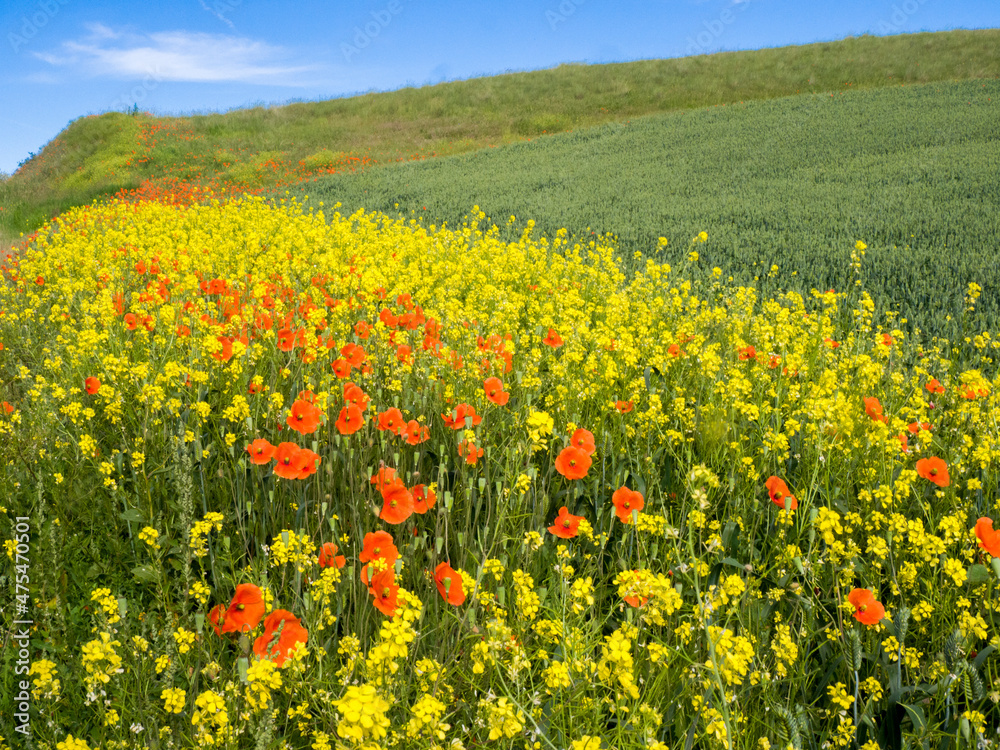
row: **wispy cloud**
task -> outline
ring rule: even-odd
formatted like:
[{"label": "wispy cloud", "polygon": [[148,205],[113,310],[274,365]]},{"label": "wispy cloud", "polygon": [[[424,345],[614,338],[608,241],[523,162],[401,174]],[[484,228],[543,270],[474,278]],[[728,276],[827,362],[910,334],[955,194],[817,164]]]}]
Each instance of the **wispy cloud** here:
[{"label": "wispy cloud", "polygon": [[154,71],[158,80],[192,82],[236,82],[293,86],[309,85],[305,74],[316,71],[318,66],[311,64],[294,64],[288,50],[244,37],[177,30],[144,34],[115,30],[102,24],[89,24],[86,37],[64,42],[56,51],[34,53],[37,58],[56,68],[83,70],[88,75],[132,79],[144,77]]}]

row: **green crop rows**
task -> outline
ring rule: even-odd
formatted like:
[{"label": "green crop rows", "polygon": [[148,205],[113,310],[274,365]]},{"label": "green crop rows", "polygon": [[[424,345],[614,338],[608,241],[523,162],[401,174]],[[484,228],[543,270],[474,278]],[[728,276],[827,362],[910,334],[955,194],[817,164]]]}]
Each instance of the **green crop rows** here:
[{"label": "green crop rows", "polygon": [[520,224],[534,218],[538,230],[550,233],[563,226],[580,235],[610,232],[618,237],[622,254],[656,252],[658,236],[668,237],[667,257],[684,258],[690,237],[703,230],[710,234],[699,264],[747,282],[757,277],[761,290],[845,288],[852,280],[848,256],[859,238],[870,246],[861,272],[864,285],[882,309],[895,309],[927,334],[956,337],[967,283],[983,285],[976,328],[1000,328],[1000,133],[1000,81],[991,79],[825,95],[811,95],[648,117],[461,156],[373,169],[358,175],[336,175],[302,187],[300,194],[329,205],[339,200],[347,213],[361,207],[456,224],[477,204],[499,225],[513,214]]}]

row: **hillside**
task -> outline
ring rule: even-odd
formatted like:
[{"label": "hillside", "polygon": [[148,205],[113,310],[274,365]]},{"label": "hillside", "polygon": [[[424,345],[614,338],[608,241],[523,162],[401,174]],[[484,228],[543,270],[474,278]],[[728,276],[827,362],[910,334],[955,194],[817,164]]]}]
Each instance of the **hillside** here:
[{"label": "hillside", "polygon": [[762,297],[788,290],[845,289],[854,284],[851,254],[858,239],[870,246],[859,273],[880,309],[895,309],[924,331],[953,338],[960,336],[964,294],[971,281],[986,288],[977,320],[991,331],[1000,325],[1000,273],[994,259],[1000,230],[1000,81],[990,80],[799,96],[642,118],[472,154],[370,170],[356,176],[334,176],[301,186],[295,194],[331,205],[340,202],[343,215],[360,208],[425,217],[428,221],[457,226],[475,203],[498,224],[517,216],[510,238],[516,237],[528,219],[550,237],[562,226],[580,235],[612,233],[623,256],[654,251],[661,235],[670,241],[662,256],[672,264],[685,260],[689,238],[705,230],[710,238],[698,261],[706,272],[715,265],[741,282],[756,282]]},{"label": "hillside", "polygon": [[163,117],[109,113],[78,118],[0,187],[0,233],[11,236],[30,231],[63,210],[115,192],[189,200],[200,188],[222,193],[293,183],[314,175],[355,169],[360,166],[463,152],[650,114],[805,93],[833,92],[940,81],[1000,76],[1000,30],[958,31],[885,37],[862,37],[802,46],[604,65],[565,65],[549,70],[512,74],[316,102],[187,117]]}]

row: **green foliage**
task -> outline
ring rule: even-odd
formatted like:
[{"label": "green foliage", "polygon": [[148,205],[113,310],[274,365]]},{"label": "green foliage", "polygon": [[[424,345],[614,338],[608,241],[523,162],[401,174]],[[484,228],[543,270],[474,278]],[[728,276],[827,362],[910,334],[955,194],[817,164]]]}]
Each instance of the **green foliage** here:
[{"label": "green foliage", "polygon": [[[655,250],[660,235],[670,240],[664,256],[673,263],[686,255],[686,240],[703,229],[712,238],[698,263],[747,283],[757,280],[765,296],[781,289],[844,289],[854,283],[848,251],[861,239],[870,247],[861,270],[861,282],[883,308],[894,309],[925,332],[955,338],[962,334],[963,293],[971,281],[990,289],[1000,288],[1000,269],[985,238],[1000,236],[1000,191],[996,178],[1000,164],[999,81],[990,80],[798,97],[650,117],[463,156],[398,165],[354,175],[334,175],[302,187],[299,193],[329,204],[340,201],[346,214],[360,207],[392,213],[413,211],[429,220],[456,225],[474,203],[500,223],[508,217],[536,217],[538,229],[551,234],[563,225],[580,234],[616,234],[622,255]],[[987,292],[979,302],[979,326],[994,330],[1000,320],[1000,298]]]}]

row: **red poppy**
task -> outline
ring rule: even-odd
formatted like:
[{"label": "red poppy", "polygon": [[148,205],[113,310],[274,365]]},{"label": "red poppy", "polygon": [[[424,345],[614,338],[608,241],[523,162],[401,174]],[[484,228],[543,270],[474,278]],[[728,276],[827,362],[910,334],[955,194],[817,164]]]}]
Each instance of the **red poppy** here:
[{"label": "red poppy", "polygon": [[436,505],[436,493],[424,484],[419,484],[411,488],[410,492],[414,500],[414,512],[420,514],[424,514]]},{"label": "red poppy", "polygon": [[320,567],[331,567],[335,566],[339,569],[344,567],[346,563],[345,556],[337,554],[338,550],[337,545],[331,542],[325,542],[322,546],[318,556],[318,563]]},{"label": "red poppy", "polygon": [[949,474],[947,464],[943,459],[936,457],[921,459],[916,462],[916,468],[918,475],[928,480],[942,488],[949,486],[950,482]]},{"label": "red poppy", "polygon": [[596,450],[594,435],[589,431],[583,428],[578,428],[574,433],[570,440],[571,445],[584,451],[589,456],[593,456]]},{"label": "red poppy", "polygon": [[181,338],[186,338],[191,336],[191,330],[189,326],[183,325],[178,325],[176,328],[176,335]]},{"label": "red poppy", "polygon": [[618,400],[616,403],[616,408],[621,414],[632,412],[634,407],[634,402],[630,400],[626,401]]},{"label": "red poppy", "polygon": [[883,415],[883,408],[878,399],[874,397],[866,397],[864,400],[866,414],[875,421],[885,423],[889,420]]},{"label": "red poppy", "polygon": [[553,348],[558,348],[563,345],[564,341],[555,330],[554,328],[549,328],[547,335],[541,342]]},{"label": "red poppy", "polygon": [[349,361],[343,358],[334,360],[331,364],[331,367],[338,378],[343,379],[350,377],[352,367]]},{"label": "red poppy", "polygon": [[371,327],[366,321],[358,321],[354,327],[355,334],[363,340],[369,338]]},{"label": "red poppy", "polygon": [[260,658],[273,660],[278,667],[282,667],[289,657],[290,652],[300,643],[307,643],[308,633],[297,618],[292,613],[285,610],[273,610],[264,621],[265,629],[264,634],[254,641],[254,653]]},{"label": "red poppy", "polygon": [[97,377],[92,376],[85,378],[85,389],[88,394],[93,395],[97,393],[101,386],[101,381]]},{"label": "red poppy", "polygon": [[579,526],[584,517],[570,514],[567,507],[563,505],[560,509],[559,513],[552,526],[548,527],[548,531],[554,535],[566,539],[574,538],[578,534]]},{"label": "red poppy", "polygon": [[212,353],[212,357],[221,362],[227,362],[232,358],[233,352],[233,342],[230,337],[218,336],[217,339],[221,347],[216,351]]},{"label": "red poppy", "polygon": [[482,417],[476,414],[475,408],[465,403],[458,404],[453,412],[448,414],[442,414],[446,426],[456,430],[467,429],[466,419],[471,419],[471,425],[474,426],[481,424]]},{"label": "red poppy", "polygon": [[285,479],[297,479],[305,465],[307,458],[298,446],[290,442],[282,442],[277,446],[273,457],[276,461],[276,465],[274,469],[274,474]]},{"label": "red poppy", "polygon": [[124,321],[126,326],[128,330],[135,330],[138,325],[138,319],[136,315],[132,313],[127,313],[124,317]]},{"label": "red poppy", "polygon": [[448,604],[459,606],[465,602],[466,596],[463,587],[463,583],[461,575],[456,571],[446,562],[442,562],[436,567],[435,572],[434,579],[439,592]]},{"label": "red poppy", "polygon": [[413,361],[412,354],[412,349],[409,345],[403,344],[397,348],[396,353],[397,360],[401,363],[412,365]]},{"label": "red poppy", "polygon": [[555,466],[558,472],[568,479],[573,480],[585,477],[592,463],[590,456],[584,450],[571,446],[563,449],[555,461]]},{"label": "red poppy", "polygon": [[398,604],[398,596],[399,586],[395,584],[394,570],[390,568],[374,575],[369,586],[369,591],[374,597],[373,603],[375,607],[389,617],[394,617]]},{"label": "red poppy", "polygon": [[3,401],[1,405],[5,413],[9,414],[14,411],[14,407],[7,401]]},{"label": "red poppy", "polygon": [[292,429],[304,435],[314,433],[319,425],[321,420],[322,412],[317,406],[304,399],[298,399],[293,403],[286,420],[287,425]]},{"label": "red poppy", "polygon": [[935,378],[928,381],[925,385],[927,391],[932,394],[940,394],[945,392],[944,386]]},{"label": "red poppy", "polygon": [[483,457],[484,451],[482,448],[477,448],[475,444],[468,440],[462,440],[458,445],[458,452],[460,456],[464,458],[466,463],[470,465],[475,465],[479,458]]},{"label": "red poppy", "polygon": [[396,328],[398,325],[398,317],[394,315],[389,308],[383,308],[379,316],[379,320],[384,324],[386,328]]},{"label": "red poppy", "polygon": [[669,346],[667,350],[667,354],[674,358],[681,356],[682,353],[680,347],[677,343],[674,343]]},{"label": "red poppy", "polygon": [[932,429],[932,425],[929,423],[922,423],[918,421],[909,424],[907,428],[910,433],[916,435],[922,430],[926,431],[930,431]]},{"label": "red poppy", "polygon": [[908,440],[908,436],[904,433],[897,434],[897,439],[899,440],[901,448],[901,452],[905,453],[909,452]]},{"label": "red poppy", "polygon": [[389,431],[393,433],[398,433],[405,424],[401,411],[397,408],[393,407],[377,415],[376,427],[380,431]]},{"label": "red poppy", "polygon": [[411,445],[417,445],[429,439],[429,428],[415,420],[411,420],[400,430],[400,434],[405,437],[407,443]]},{"label": "red poppy", "polygon": [[879,344],[889,347],[893,346],[895,342],[891,335],[887,333],[883,333]]},{"label": "red poppy", "polygon": [[263,594],[260,588],[253,584],[238,584],[234,596],[224,616],[224,620],[221,629],[223,633],[236,632],[246,632],[256,627],[264,616],[265,608]]},{"label": "red poppy", "polygon": [[277,331],[277,347],[280,351],[289,352],[293,350],[296,343],[295,338],[295,334],[290,328],[285,328]]},{"label": "red poppy", "polygon": [[783,509],[787,506],[792,510],[796,510],[798,506],[798,501],[790,492],[785,482],[776,476],[771,476],[766,480],[765,485],[773,503]]},{"label": "red poppy", "polygon": [[396,470],[390,467],[382,466],[370,479],[370,483],[374,485],[377,491],[382,492],[385,488],[394,484],[398,484],[403,485],[402,480],[398,478]]},{"label": "red poppy", "polygon": [[256,465],[262,465],[270,462],[276,451],[276,447],[271,444],[265,438],[257,438],[250,444],[246,446],[246,450],[250,455],[251,462]]},{"label": "red poppy", "polygon": [[357,385],[351,382],[346,382],[344,388],[344,399],[347,403],[356,405],[362,412],[367,410],[370,400],[366,393]]},{"label": "red poppy", "polygon": [[320,455],[309,449],[303,448],[300,454],[299,459],[302,464],[302,467],[299,473],[295,478],[300,479],[304,479],[316,473],[318,467],[322,460]]},{"label": "red poppy", "polygon": [[336,425],[338,432],[343,435],[349,435],[355,433],[363,427],[364,423],[364,419],[360,408],[354,404],[347,404],[341,411],[338,419]]},{"label": "red poppy", "polygon": [[830,338],[824,338],[824,342],[826,346],[832,349],[836,349],[840,346],[840,342],[834,340]]},{"label": "red poppy", "polygon": [[398,552],[391,535],[387,532],[382,530],[366,534],[363,541],[363,549],[358,558],[361,563],[368,563],[378,559],[384,560],[387,567],[392,568],[398,556]]},{"label": "red poppy", "polygon": [[265,387],[254,382],[250,382],[248,385],[248,394],[255,395],[261,393],[265,390]]},{"label": "red poppy", "polygon": [[387,522],[395,525],[403,522],[414,513],[414,502],[413,497],[407,488],[401,484],[391,484],[382,489],[383,507],[379,517]]},{"label": "red poppy", "polygon": [[613,493],[612,499],[617,517],[625,524],[631,524],[633,511],[637,512],[642,510],[644,506],[644,500],[643,496],[640,492],[632,490],[627,487],[623,486]]},{"label": "red poppy", "polygon": [[221,636],[222,632],[221,629],[225,621],[226,606],[223,604],[218,604],[209,611],[208,618],[210,623],[215,631],[216,634]]},{"label": "red poppy", "polygon": [[487,398],[492,402],[498,405],[506,405],[509,400],[510,394],[504,391],[502,382],[499,378],[491,377],[484,380],[484,388]]},{"label": "red poppy", "polygon": [[853,614],[856,619],[863,624],[869,626],[878,624],[885,615],[885,610],[883,605],[877,601],[873,593],[868,589],[854,588],[848,596],[848,600],[855,610]]},{"label": "red poppy", "polygon": [[755,347],[751,346],[746,347],[738,350],[738,354],[739,360],[744,361],[758,358]]},{"label": "red poppy", "polygon": [[980,547],[993,557],[1000,557],[1000,530],[993,530],[993,521],[988,517],[981,517],[977,522],[975,528],[975,533],[979,541]]}]

